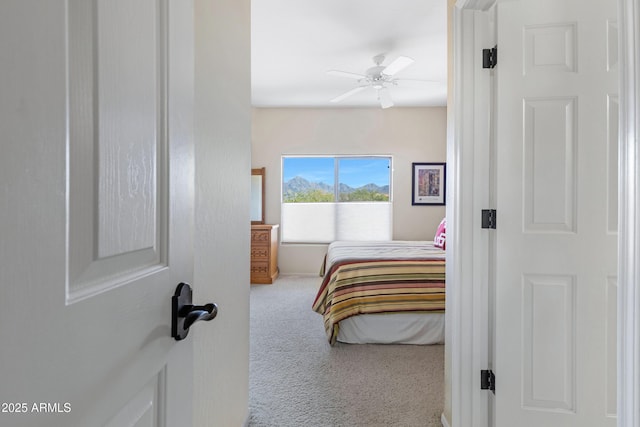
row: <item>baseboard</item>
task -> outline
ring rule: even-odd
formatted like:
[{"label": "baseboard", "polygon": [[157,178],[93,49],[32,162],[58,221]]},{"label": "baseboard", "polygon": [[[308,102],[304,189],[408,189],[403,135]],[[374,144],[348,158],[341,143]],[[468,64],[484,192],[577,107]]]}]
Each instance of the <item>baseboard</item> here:
[{"label": "baseboard", "polygon": [[288,272],[284,273],[280,270],[280,276],[283,277],[292,277],[296,276],[303,277],[321,277],[318,272],[313,273],[311,272]]},{"label": "baseboard", "polygon": [[441,423],[443,427],[450,427],[448,421],[445,416],[444,413],[442,413],[441,418]]}]

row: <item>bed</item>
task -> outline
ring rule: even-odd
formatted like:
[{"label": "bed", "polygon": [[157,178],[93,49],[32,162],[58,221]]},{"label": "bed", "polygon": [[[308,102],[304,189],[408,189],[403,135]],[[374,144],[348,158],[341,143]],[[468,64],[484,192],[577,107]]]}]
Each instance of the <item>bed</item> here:
[{"label": "bed", "polygon": [[385,241],[371,242],[337,241],[329,245],[321,270],[322,281],[313,304],[313,310],[322,315],[328,340],[332,346],[337,341],[347,343],[439,344],[444,342],[445,274],[445,251],[435,246],[432,241]]}]

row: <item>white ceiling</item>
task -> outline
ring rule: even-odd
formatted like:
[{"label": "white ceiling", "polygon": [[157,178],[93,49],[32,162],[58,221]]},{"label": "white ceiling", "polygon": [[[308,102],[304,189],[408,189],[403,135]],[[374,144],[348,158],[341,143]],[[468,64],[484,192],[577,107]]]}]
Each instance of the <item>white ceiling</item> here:
[{"label": "white ceiling", "polygon": [[328,101],[358,86],[357,80],[327,75],[327,71],[333,69],[361,74],[374,65],[372,58],[379,54],[387,55],[383,65],[387,65],[399,56],[408,56],[414,59],[414,63],[394,76],[400,79],[432,80],[436,82],[393,86],[389,89],[396,107],[411,106],[446,106],[446,0],[251,0],[252,37],[252,104],[257,107],[379,107],[375,90],[368,88],[336,104]]}]

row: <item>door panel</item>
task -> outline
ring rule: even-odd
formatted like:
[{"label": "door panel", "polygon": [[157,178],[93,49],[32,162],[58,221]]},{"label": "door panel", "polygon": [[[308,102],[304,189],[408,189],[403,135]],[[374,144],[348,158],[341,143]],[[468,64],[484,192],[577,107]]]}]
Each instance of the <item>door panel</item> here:
[{"label": "door panel", "polygon": [[496,379],[495,426],[613,426],[611,391],[615,391],[615,340],[610,320],[615,319],[615,304],[610,304],[617,267],[615,222],[611,221],[617,202],[617,170],[611,157],[615,151],[615,97],[617,81],[615,44],[607,38],[615,33],[616,4],[611,1],[590,3],[588,10],[580,0],[520,0],[497,4],[498,61],[496,69],[496,196],[498,217],[496,235],[496,302],[495,369]]},{"label": "door panel", "polygon": [[176,342],[171,336],[171,297],[179,282],[192,282],[193,176],[193,6],[190,1],[144,0],[51,1],[18,0],[0,2],[0,56],[11,64],[0,79],[0,121],[5,141],[0,166],[3,200],[0,210],[1,243],[0,331],[4,341],[13,344],[0,346],[0,401],[25,404],[26,412],[0,412],[0,424],[16,426],[191,425],[192,353],[191,339]]},{"label": "door panel", "polygon": [[575,232],[576,222],[576,164],[577,145],[575,128],[577,119],[576,115],[577,99],[573,97],[554,97],[548,98],[541,97],[523,99],[524,119],[523,155],[524,177],[524,233],[547,232]]},{"label": "door panel", "polygon": [[153,378],[139,393],[132,397],[116,416],[109,420],[105,427],[120,427],[124,426],[139,427],[147,427],[160,426],[165,425],[159,421],[165,412],[163,405],[164,392],[162,386],[164,384],[162,372],[161,374]]},{"label": "door panel", "polygon": [[523,372],[522,385],[523,395],[522,404],[524,408],[534,409],[538,408],[543,409],[551,408],[560,411],[575,411],[575,370],[576,359],[574,338],[576,333],[575,312],[575,277],[567,275],[524,275],[523,277],[523,322],[522,326]]},{"label": "door panel", "polygon": [[68,65],[70,78],[69,93],[69,280],[68,301],[72,302],[129,282],[139,276],[150,274],[164,268],[167,263],[167,209],[168,181],[161,179],[166,173],[167,133],[166,83],[167,69],[167,12],[162,2],[153,0],[132,3],[124,1],[95,3],[78,0],[69,3]]}]

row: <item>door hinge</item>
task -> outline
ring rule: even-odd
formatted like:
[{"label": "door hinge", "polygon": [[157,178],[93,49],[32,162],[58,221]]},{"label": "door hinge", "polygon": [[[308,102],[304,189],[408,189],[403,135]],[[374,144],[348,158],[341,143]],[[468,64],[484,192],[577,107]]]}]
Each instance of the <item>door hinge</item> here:
[{"label": "door hinge", "polygon": [[492,209],[488,210],[482,210],[482,228],[485,229],[496,229],[496,220],[497,214],[496,210]]},{"label": "door hinge", "polygon": [[487,68],[491,69],[494,68],[497,64],[497,45],[490,49],[483,49],[482,54],[483,52],[483,68]]},{"label": "door hinge", "polygon": [[490,370],[481,370],[481,389],[484,390],[489,390],[493,392],[495,395],[495,377],[494,373]]}]

